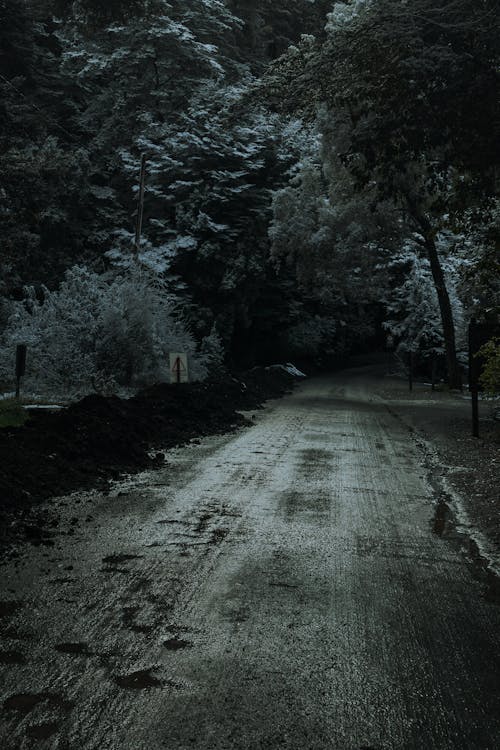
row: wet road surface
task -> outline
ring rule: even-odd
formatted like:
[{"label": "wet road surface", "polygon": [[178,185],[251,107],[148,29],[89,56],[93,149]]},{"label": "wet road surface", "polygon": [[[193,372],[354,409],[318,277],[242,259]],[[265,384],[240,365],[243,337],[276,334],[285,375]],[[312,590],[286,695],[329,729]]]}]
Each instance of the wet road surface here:
[{"label": "wet road surface", "polygon": [[294,394],[269,406],[248,429],[168,453],[165,468],[118,484],[110,496],[82,494],[54,502],[54,546],[27,547],[18,560],[1,567],[0,746],[7,749],[111,750],[277,748],[337,750],[497,750],[500,746],[500,606],[485,599],[483,585],[474,579],[460,549],[432,533],[433,497],[419,448],[395,412],[371,392],[370,379],[360,371],[307,382]]}]

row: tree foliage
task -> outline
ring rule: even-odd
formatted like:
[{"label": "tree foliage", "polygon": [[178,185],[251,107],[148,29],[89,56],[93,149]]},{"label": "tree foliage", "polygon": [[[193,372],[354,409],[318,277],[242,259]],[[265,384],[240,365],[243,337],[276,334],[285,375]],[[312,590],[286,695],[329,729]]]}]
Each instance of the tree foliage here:
[{"label": "tree foliage", "polygon": [[498,36],[492,32],[491,18],[498,17],[498,0],[475,3],[463,0],[436,4],[426,0],[412,2],[356,0],[350,3],[336,3],[329,17],[326,41],[320,42],[306,36],[272,67],[264,86],[266,97],[282,110],[281,103],[310,119],[316,117],[320,104],[337,135],[330,148],[349,174],[358,195],[371,196],[371,211],[381,229],[385,223],[385,242],[391,244],[399,233],[401,242],[411,238],[428,260],[437,296],[451,386],[460,384],[453,308],[435,239],[440,232],[466,228],[467,218],[483,216],[494,193],[498,163],[500,46]]},{"label": "tree foliage", "polygon": [[[500,0],[413,0],[359,0],[332,3],[328,0],[116,0],[104,4],[93,0],[0,0],[0,225],[2,245],[0,325],[5,327],[13,300],[21,303],[23,285],[31,285],[46,314],[68,285],[67,269],[83,265],[99,289],[110,289],[118,277],[132,279],[138,265],[161,282],[159,294],[181,306],[197,346],[213,347],[215,359],[242,365],[272,359],[334,357],[391,329],[401,347],[415,340],[424,351],[445,350],[451,385],[460,383],[458,360],[467,316],[500,309],[498,174],[500,43],[495,27]],[[141,155],[148,160],[143,230],[138,257],[133,253]],[[123,320],[121,352],[125,354],[127,325],[134,325],[117,295],[115,330]],[[39,307],[24,304],[25,315],[39,317]],[[128,378],[120,365],[120,383]]]},{"label": "tree foliage", "polygon": [[500,391],[500,338],[494,338],[489,341],[479,350],[478,355],[483,358],[484,364],[480,380],[482,387],[488,392],[493,395],[497,395]]},{"label": "tree foliage", "polygon": [[52,292],[44,287],[41,301],[32,287],[26,287],[24,300],[12,304],[0,350],[0,377],[7,382],[12,380],[15,347],[19,343],[28,344],[29,354],[26,387],[39,392],[60,395],[87,393],[104,385],[109,389],[137,387],[159,380],[169,380],[169,351],[184,351],[189,354],[191,375],[195,379],[206,377],[210,342],[204,356],[198,354],[195,340],[176,309],[177,305],[160,278],[137,265],[124,273],[116,275],[99,275],[82,267],[75,267],[67,271],[60,288]]}]

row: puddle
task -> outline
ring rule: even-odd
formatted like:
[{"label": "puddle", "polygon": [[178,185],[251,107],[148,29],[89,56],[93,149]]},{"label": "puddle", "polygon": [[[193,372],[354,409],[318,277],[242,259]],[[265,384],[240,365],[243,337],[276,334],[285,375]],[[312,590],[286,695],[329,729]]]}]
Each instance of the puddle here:
[{"label": "puddle", "polygon": [[432,529],[434,534],[459,548],[465,555],[473,577],[484,585],[483,595],[486,601],[496,604],[500,604],[500,577],[489,568],[489,560],[484,556],[475,540],[469,536],[466,531],[460,531],[456,524],[453,512],[449,504],[441,497],[435,507],[435,512],[432,521]]},{"label": "puddle", "polygon": [[23,603],[19,601],[0,601],[0,619],[10,617],[18,611],[23,605]]},{"label": "puddle", "polygon": [[115,567],[108,567],[106,568],[104,567],[99,569],[100,574],[101,573],[118,573],[123,574],[128,576],[132,572],[128,569],[119,568]]},{"label": "puddle", "polygon": [[114,679],[115,683],[120,687],[125,689],[138,690],[162,687],[162,682],[152,675],[151,672],[153,668],[146,670],[141,670],[133,672],[127,675],[119,676],[115,676]]},{"label": "puddle", "polygon": [[28,726],[26,730],[26,734],[33,739],[38,740],[42,740],[47,739],[54,735],[58,731],[59,727],[58,723],[54,722],[44,722],[36,725]]},{"label": "puddle", "polygon": [[25,664],[25,659],[24,655],[20,652],[16,651],[0,651],[0,664]]},{"label": "puddle", "polygon": [[116,554],[110,555],[102,558],[102,562],[106,564],[117,564],[129,561],[134,559],[138,559],[143,557],[142,555],[128,554]]},{"label": "puddle", "polygon": [[311,521],[320,521],[322,517],[330,512],[331,504],[331,499],[329,495],[306,492],[299,492],[295,490],[281,492],[279,499],[279,509],[284,516],[289,520],[293,520],[295,515],[307,513]]},{"label": "puddle", "polygon": [[64,697],[56,693],[42,692],[44,693],[24,693],[11,696],[4,701],[4,708],[7,710],[13,710],[24,714],[28,714],[38,705],[45,702],[51,708],[59,708],[66,712],[71,710],[74,706],[73,702],[65,699]]},{"label": "puddle", "polygon": [[186,648],[190,648],[194,645],[189,641],[174,637],[164,642],[163,645],[167,650],[174,651],[181,650]]},{"label": "puddle", "polygon": [[432,526],[433,533],[440,537],[444,536],[448,529],[449,524],[451,520],[451,511],[447,503],[442,499],[440,499],[435,506],[435,511]]},{"label": "puddle", "polygon": [[87,643],[81,642],[70,642],[66,643],[61,643],[54,646],[55,650],[61,653],[73,655],[91,655],[88,649]]}]

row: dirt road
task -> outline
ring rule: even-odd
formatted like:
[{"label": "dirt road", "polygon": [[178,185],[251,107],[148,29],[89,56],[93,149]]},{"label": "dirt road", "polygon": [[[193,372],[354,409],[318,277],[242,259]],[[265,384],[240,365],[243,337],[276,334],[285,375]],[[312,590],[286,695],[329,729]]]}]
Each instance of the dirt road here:
[{"label": "dirt road", "polygon": [[164,750],[246,748],[444,750],[497,750],[500,745],[500,606],[485,599],[483,585],[474,579],[459,549],[432,533],[433,498],[419,448],[395,411],[371,393],[369,379],[361,371],[306,382],[293,395],[270,405],[247,430],[168,453],[166,467],[117,485],[111,497],[87,494],[53,503],[54,547],[31,547],[1,569],[0,622],[2,637],[0,690],[3,707],[0,729],[1,747],[85,750]]}]

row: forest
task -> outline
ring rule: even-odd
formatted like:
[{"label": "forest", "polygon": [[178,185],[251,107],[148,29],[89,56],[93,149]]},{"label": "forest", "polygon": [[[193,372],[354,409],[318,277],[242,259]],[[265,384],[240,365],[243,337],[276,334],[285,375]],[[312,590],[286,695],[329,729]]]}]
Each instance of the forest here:
[{"label": "forest", "polygon": [[[16,344],[28,345],[27,385],[34,391],[66,395],[131,388],[168,378],[168,352],[188,352],[193,378],[202,379],[222,371],[287,361],[331,368],[352,352],[389,347],[403,360],[411,351],[425,371],[436,362],[449,387],[458,388],[467,377],[467,330],[471,318],[496,323],[500,312],[500,69],[499,0],[350,0],[108,0],[0,0],[0,384],[11,388]],[[488,388],[500,388],[500,338],[488,342]],[[141,235],[136,243],[142,158],[146,163]]]}]

